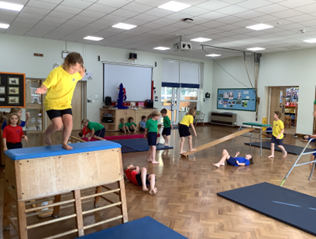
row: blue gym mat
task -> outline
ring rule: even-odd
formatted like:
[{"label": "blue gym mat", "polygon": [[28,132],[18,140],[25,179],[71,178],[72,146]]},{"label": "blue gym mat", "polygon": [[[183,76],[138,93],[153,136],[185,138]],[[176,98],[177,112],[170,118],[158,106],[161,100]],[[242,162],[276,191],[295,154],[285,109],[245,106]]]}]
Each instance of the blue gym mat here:
[{"label": "blue gym mat", "polygon": [[315,224],[316,212],[316,198],[311,196],[294,191],[268,183],[261,183],[255,185],[218,193],[218,195],[260,213],[294,227],[316,236],[316,228]]},{"label": "blue gym mat", "polygon": [[187,239],[187,238],[169,228],[148,216],[143,218],[123,224],[101,231],[85,236],[79,238],[90,239],[138,239],[142,238],[143,239]]},{"label": "blue gym mat", "polygon": [[[135,152],[148,151],[149,149],[148,143],[147,139],[128,139],[124,140],[117,140],[112,142],[115,142],[122,145],[122,153]],[[158,144],[156,148],[158,150],[169,149],[171,149],[174,148],[169,146],[167,147],[162,144]]]}]

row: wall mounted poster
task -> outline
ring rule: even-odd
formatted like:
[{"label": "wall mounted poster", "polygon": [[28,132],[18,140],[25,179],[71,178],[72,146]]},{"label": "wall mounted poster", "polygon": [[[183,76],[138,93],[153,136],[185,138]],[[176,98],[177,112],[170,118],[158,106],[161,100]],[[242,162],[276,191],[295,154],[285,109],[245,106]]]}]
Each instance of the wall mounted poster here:
[{"label": "wall mounted poster", "polygon": [[253,89],[245,88],[233,88],[231,89],[218,89],[217,105],[217,109],[233,110],[250,111],[256,111],[256,95],[254,90]]}]

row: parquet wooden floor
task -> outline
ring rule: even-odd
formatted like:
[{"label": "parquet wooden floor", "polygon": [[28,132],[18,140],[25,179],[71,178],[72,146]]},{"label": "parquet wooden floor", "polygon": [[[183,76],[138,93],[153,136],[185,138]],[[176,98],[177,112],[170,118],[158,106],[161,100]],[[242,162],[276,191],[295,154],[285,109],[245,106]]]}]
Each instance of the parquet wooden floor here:
[{"label": "parquet wooden floor", "polygon": [[[172,132],[171,144],[175,149],[164,151],[157,151],[157,157],[160,163],[159,165],[152,165],[147,163],[147,152],[123,154],[123,162],[125,166],[132,164],[148,168],[149,173],[155,173],[157,177],[157,185],[159,192],[154,196],[142,192],[140,188],[126,181],[126,192],[128,203],[128,215],[130,221],[146,216],[149,216],[178,232],[190,239],[298,239],[313,238],[313,236],[236,204],[217,196],[216,193],[223,191],[263,182],[279,185],[297,157],[290,154],[285,160],[280,153],[276,151],[274,160],[268,160],[269,150],[263,149],[263,156],[260,156],[260,149],[243,145],[249,139],[241,137],[237,138],[231,149],[228,149],[230,142],[226,142],[195,154],[188,158],[181,158],[179,154],[179,138],[177,130]],[[316,197],[316,176],[308,182],[309,166],[302,166],[295,169],[285,183],[284,187]],[[227,148],[232,155],[238,150],[243,154],[250,152],[254,155],[254,165],[247,167],[235,167],[227,166],[216,169],[211,165],[219,160],[223,148]],[[213,126],[197,127],[198,138],[194,138],[193,144],[197,146],[235,132],[236,128]],[[76,223],[73,219],[64,222],[29,231],[29,238],[35,239],[54,234],[66,229],[72,229]],[[107,218],[119,212],[117,208],[106,212],[90,214],[85,219],[85,223]],[[33,134],[28,136],[31,142],[28,146],[41,145],[41,134]],[[2,213],[4,175],[1,169],[0,174],[0,209]],[[299,139],[289,135],[284,139],[284,143],[303,146]],[[87,234],[120,224],[119,221],[101,226],[86,231]],[[17,235],[12,228],[11,232],[0,233],[0,238],[10,239],[16,239]],[[70,214],[72,209],[68,208],[61,211],[62,215]],[[53,141],[55,143],[60,140],[60,134],[56,134]],[[92,208],[92,203],[84,204],[85,209]],[[35,222],[40,219],[34,218],[29,218],[29,222]],[[75,238],[74,234],[63,238]],[[307,155],[302,161],[310,160]],[[0,229],[2,225],[2,215],[0,221]]]}]

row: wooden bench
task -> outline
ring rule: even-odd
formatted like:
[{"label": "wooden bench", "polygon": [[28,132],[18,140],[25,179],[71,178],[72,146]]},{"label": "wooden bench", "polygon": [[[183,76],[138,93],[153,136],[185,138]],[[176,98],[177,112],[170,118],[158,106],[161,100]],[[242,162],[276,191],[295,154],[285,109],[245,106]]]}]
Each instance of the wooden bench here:
[{"label": "wooden bench", "polygon": [[[53,223],[59,222],[71,218],[76,218],[76,227],[68,231],[55,235],[50,238],[56,238],[71,234],[76,233],[78,237],[84,236],[84,230],[93,227],[116,220],[120,220],[124,223],[128,221],[126,202],[123,170],[121,152],[121,146],[117,143],[106,141],[98,141],[76,144],[71,145],[75,148],[69,151],[62,149],[61,145],[29,148],[10,150],[6,151],[5,191],[4,196],[3,221],[3,229],[10,229],[10,223],[18,233],[20,239],[24,239],[28,238],[28,230]],[[28,214],[37,214],[35,212],[44,208],[54,208],[54,216],[58,217],[60,205],[74,204],[74,213],[69,215],[30,225],[27,225],[27,219]],[[119,206],[121,214],[115,217],[88,225],[84,225],[83,219],[83,215],[110,208]],[[97,206],[100,198],[104,199],[111,204],[94,208],[90,210],[82,211],[82,200],[95,199],[95,206]],[[48,197],[55,198],[55,202],[47,206],[31,207],[28,205],[40,202],[40,199]],[[119,202],[115,202],[108,200],[105,196],[112,193],[119,196]],[[73,194],[73,199],[61,200],[61,195],[70,192]],[[81,190],[85,190],[90,188],[90,195],[81,196]],[[118,188],[113,189],[104,185],[117,183]],[[101,190],[106,188],[106,192]]]}]

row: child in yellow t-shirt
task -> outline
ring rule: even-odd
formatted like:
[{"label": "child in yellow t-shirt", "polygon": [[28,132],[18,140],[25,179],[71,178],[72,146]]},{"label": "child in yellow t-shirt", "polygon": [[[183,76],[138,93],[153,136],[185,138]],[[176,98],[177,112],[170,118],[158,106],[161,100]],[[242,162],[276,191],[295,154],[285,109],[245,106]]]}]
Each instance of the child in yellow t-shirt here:
[{"label": "child in yellow t-shirt", "polygon": [[267,158],[274,158],[274,154],[275,144],[282,150],[284,159],[287,155],[287,152],[282,144],[283,144],[284,132],[284,125],[282,121],[280,119],[282,115],[281,114],[279,111],[275,111],[273,117],[274,117],[272,134],[271,143],[271,155]]},{"label": "child in yellow t-shirt", "polygon": [[44,134],[44,143],[50,145],[51,143],[50,134],[60,130],[64,124],[63,134],[63,138],[62,147],[67,150],[71,150],[73,148],[67,144],[72,131],[73,123],[71,102],[73,97],[73,95],[77,82],[83,78],[85,74],[85,69],[83,65],[83,60],[80,54],[75,52],[72,52],[67,55],[63,64],[57,68],[51,71],[47,78],[40,87],[36,91],[37,94],[44,94],[47,92],[44,103],[45,108],[48,116],[52,122],[52,123],[46,130]]},{"label": "child in yellow t-shirt", "polygon": [[192,137],[189,131],[189,127],[191,126],[194,133],[197,138],[197,134],[193,123],[194,121],[194,117],[196,113],[195,108],[193,107],[191,107],[186,115],[185,115],[180,123],[179,128],[179,132],[181,140],[180,145],[180,154],[184,153],[183,148],[185,140],[185,137],[188,137],[190,151],[194,151],[197,150],[192,147]]}]

